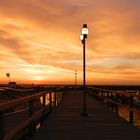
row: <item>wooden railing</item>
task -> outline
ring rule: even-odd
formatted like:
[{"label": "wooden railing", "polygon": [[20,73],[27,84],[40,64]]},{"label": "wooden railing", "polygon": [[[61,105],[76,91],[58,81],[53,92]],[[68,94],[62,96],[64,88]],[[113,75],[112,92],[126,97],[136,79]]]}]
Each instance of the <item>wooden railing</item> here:
[{"label": "wooden railing", "polygon": [[[140,98],[140,94],[129,93],[124,91],[119,91],[104,89],[97,88],[91,87],[93,88],[88,88],[88,90],[90,94],[91,95],[102,101],[102,103],[106,103],[108,107],[109,108],[113,111],[115,111],[118,115],[119,111],[119,107],[127,109],[129,112],[129,120],[130,124],[134,125],[134,112],[138,114],[139,116],[140,114],[140,108],[137,108],[134,103],[134,97]],[[127,104],[122,103],[121,100],[126,98],[127,98],[128,102]]]},{"label": "wooden railing", "polygon": [[[17,137],[20,137],[22,131],[23,132],[24,130],[28,131],[29,136],[30,135],[34,135],[33,134],[36,130],[36,128],[37,124],[41,124],[45,118],[52,110],[52,108],[57,106],[62,99],[63,93],[64,92],[57,91],[56,93],[56,90],[51,90],[47,91],[40,91],[40,92],[33,95],[26,96],[18,99],[14,99],[10,101],[2,103],[0,103],[0,139],[3,140],[9,140],[13,139]],[[15,128],[13,128],[10,132],[6,133],[6,125],[5,121],[7,110],[11,110],[18,106],[18,105],[27,104],[28,104],[28,106],[26,112],[28,115],[28,116],[24,121],[19,124],[17,124]],[[41,96],[43,99],[43,101],[42,105],[40,105],[39,109],[35,107],[35,105],[36,101],[40,99]],[[46,105],[46,95],[49,95],[49,101],[48,105]],[[52,96],[53,94],[53,98]],[[15,121],[14,123],[16,123]]]}]

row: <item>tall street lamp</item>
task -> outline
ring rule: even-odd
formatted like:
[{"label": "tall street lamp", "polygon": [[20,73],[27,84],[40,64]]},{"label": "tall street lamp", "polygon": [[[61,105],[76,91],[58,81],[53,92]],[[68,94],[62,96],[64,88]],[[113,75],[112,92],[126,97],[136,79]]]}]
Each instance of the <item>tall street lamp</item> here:
[{"label": "tall street lamp", "polygon": [[82,27],[80,38],[82,42],[83,46],[83,109],[82,116],[88,116],[88,114],[86,110],[86,63],[85,50],[86,52],[85,48],[87,36],[89,32],[89,30],[87,26],[87,24],[83,24],[83,29]]},{"label": "tall street lamp", "polygon": [[77,70],[75,70],[75,87],[76,89],[77,81]]}]

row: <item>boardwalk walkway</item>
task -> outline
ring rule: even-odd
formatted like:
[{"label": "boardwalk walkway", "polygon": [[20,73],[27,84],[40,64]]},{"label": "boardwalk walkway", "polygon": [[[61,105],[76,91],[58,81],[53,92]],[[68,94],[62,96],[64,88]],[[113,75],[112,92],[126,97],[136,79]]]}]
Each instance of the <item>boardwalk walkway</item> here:
[{"label": "boardwalk walkway", "polygon": [[70,92],[66,94],[62,103],[57,109],[53,111],[49,117],[47,119],[42,128],[39,129],[33,137],[32,140],[140,140],[140,130],[135,129],[134,127],[130,125],[122,119],[115,114],[110,111],[103,105],[98,101],[94,100],[94,99],[87,95],[87,105],[89,116],[90,117],[81,117],[82,107],[82,92],[79,91],[74,93]]}]

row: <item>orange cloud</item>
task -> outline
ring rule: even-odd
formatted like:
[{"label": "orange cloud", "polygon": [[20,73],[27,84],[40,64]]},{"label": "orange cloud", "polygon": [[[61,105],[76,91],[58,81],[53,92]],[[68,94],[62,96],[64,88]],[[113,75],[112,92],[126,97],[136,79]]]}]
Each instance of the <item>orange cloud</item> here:
[{"label": "orange cloud", "polygon": [[106,84],[112,83],[116,84],[121,82],[127,84],[139,84],[138,78],[140,78],[139,70],[140,68],[140,45],[139,40],[140,36],[140,32],[139,28],[140,20],[139,10],[140,6],[140,2],[136,0],[113,0],[109,1],[103,0],[98,1],[89,0],[85,1],[81,0],[74,1],[64,0],[55,1],[47,0],[44,1],[40,0],[16,0],[12,1],[8,0],[0,0],[0,55],[0,61],[1,67],[0,72],[1,76],[1,83],[6,81],[5,73],[12,72],[13,80],[27,82],[38,79],[45,83],[51,82],[52,83],[74,83],[74,70],[78,69],[78,78],[79,83],[82,83],[82,45],[79,39],[80,32],[83,23],[87,23],[90,30],[88,37],[86,49],[87,67],[87,83]]}]

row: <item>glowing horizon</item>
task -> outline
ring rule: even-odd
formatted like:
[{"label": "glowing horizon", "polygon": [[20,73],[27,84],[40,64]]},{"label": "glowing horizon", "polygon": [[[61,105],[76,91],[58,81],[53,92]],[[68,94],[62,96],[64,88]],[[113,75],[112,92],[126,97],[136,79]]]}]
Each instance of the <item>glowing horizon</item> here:
[{"label": "glowing horizon", "polygon": [[87,84],[140,84],[140,40],[139,42],[140,34],[140,1],[136,0],[111,0],[107,1],[103,0],[86,0],[88,1],[80,0],[75,1],[63,0],[56,1],[46,0],[12,0],[14,1],[6,0],[0,0],[0,68],[0,83],[7,83],[6,73],[11,73],[11,81],[15,81],[18,83],[32,83],[34,80],[36,83],[47,84],[63,84],[67,83],[74,84],[75,68],[78,72],[78,83],[82,84],[82,53],[83,49],[79,38],[80,36],[80,31],[84,22],[88,25],[90,32],[87,39],[86,51],[87,77]]}]

